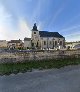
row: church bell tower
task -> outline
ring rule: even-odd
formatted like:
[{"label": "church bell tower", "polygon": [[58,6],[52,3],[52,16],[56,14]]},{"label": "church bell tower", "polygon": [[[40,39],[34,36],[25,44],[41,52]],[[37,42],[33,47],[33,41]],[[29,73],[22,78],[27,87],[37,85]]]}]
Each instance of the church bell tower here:
[{"label": "church bell tower", "polygon": [[32,30],[32,38],[31,39],[32,43],[32,47],[37,48],[38,47],[39,39],[39,32],[37,28],[36,23],[35,23]]}]

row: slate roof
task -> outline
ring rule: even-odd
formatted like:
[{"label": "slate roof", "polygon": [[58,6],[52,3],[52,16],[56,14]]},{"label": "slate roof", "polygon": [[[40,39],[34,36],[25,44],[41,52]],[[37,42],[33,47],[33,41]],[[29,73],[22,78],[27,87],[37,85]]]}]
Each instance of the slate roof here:
[{"label": "slate roof", "polygon": [[53,32],[43,31],[39,31],[40,38],[41,37],[53,37],[64,38],[64,37],[57,32]]},{"label": "slate roof", "polygon": [[32,31],[39,31],[37,29],[36,22],[33,27]]},{"label": "slate roof", "polygon": [[30,38],[25,37],[24,40],[25,41],[30,41],[32,39]]},{"label": "slate roof", "polygon": [[20,40],[12,40],[7,43],[20,43],[22,41]]}]

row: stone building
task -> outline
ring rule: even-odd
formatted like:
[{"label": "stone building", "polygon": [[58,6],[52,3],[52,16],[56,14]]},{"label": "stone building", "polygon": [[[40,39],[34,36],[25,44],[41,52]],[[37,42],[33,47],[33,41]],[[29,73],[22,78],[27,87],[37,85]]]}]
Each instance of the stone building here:
[{"label": "stone building", "polygon": [[0,48],[7,48],[7,41],[5,40],[0,40]]},{"label": "stone building", "polygon": [[77,42],[65,42],[66,49],[80,49],[80,41],[75,41]]},{"label": "stone building", "polygon": [[19,48],[23,48],[23,44],[22,40],[18,39],[20,40],[12,40],[7,43],[7,47],[11,49],[14,49],[17,48],[15,49]]},{"label": "stone building", "polygon": [[25,37],[24,40],[24,48],[27,49],[31,48],[31,38],[29,38]]},{"label": "stone building", "polygon": [[33,47],[36,49],[63,49],[65,45],[65,38],[57,32],[53,32],[43,31],[39,31],[37,28],[36,23],[35,23],[32,30],[31,44],[32,48]]}]

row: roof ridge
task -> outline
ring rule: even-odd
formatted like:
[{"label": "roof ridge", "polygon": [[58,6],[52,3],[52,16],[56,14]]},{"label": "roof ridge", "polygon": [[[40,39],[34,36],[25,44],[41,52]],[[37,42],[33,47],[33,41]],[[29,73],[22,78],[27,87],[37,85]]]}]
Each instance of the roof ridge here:
[{"label": "roof ridge", "polygon": [[54,37],[65,38],[57,32],[53,32],[45,31],[39,31],[40,37]]}]

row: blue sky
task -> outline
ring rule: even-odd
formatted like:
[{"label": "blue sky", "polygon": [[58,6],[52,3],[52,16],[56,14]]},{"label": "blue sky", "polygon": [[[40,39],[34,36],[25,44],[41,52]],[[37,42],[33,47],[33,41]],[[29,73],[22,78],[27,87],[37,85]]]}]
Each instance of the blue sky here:
[{"label": "blue sky", "polygon": [[54,32],[56,31],[63,35],[65,37],[66,41],[79,41],[80,39],[80,0],[0,0],[0,37],[1,41],[3,39],[9,40],[14,39],[19,39],[19,38],[23,40],[25,36],[26,37],[31,37],[31,30],[34,23],[36,22],[39,30],[46,31],[50,31]]}]

